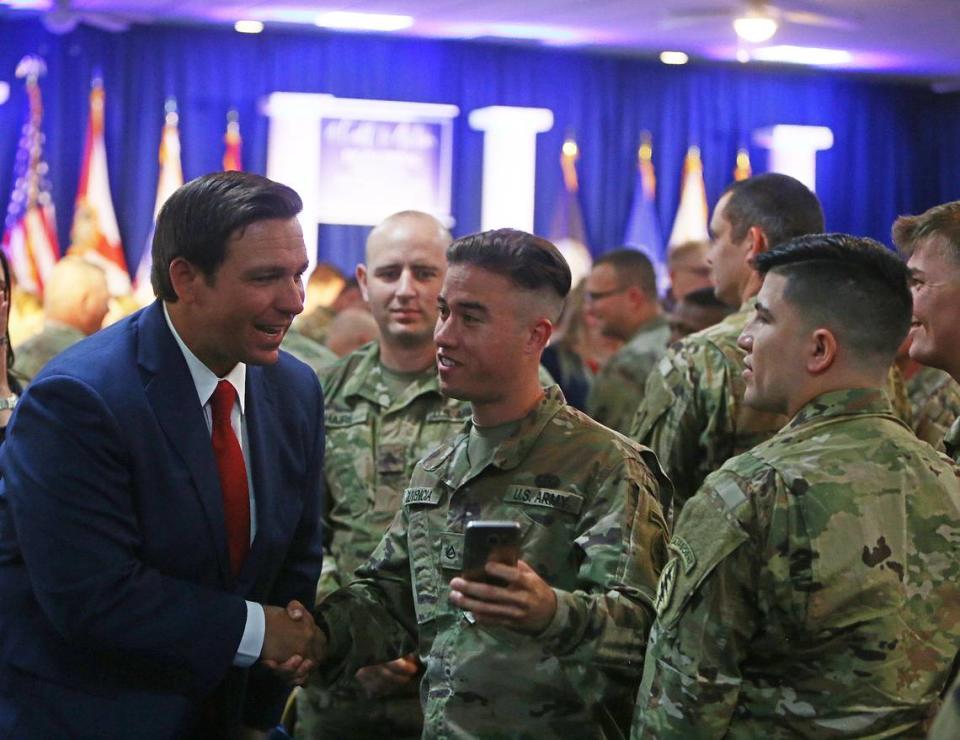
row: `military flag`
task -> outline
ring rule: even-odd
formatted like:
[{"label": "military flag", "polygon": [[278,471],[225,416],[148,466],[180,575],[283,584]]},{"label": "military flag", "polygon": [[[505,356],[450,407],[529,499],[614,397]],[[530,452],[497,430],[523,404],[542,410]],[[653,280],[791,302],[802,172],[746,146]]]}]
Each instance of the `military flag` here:
[{"label": "military flag", "polygon": [[89,101],[89,117],[86,134],[84,153],[71,232],[71,243],[66,254],[80,256],[104,269],[110,294],[115,297],[130,293],[131,283],[111,196],[104,138],[104,89],[102,80],[97,77],[93,81]]},{"label": "military flag", "polygon": [[135,295],[140,305],[145,305],[154,299],[150,278],[152,263],[152,243],[157,215],[169,196],[184,183],[181,161],[177,106],[175,99],[169,98],[165,105],[165,122],[162,132],[159,153],[159,172],[153,222],[137,271]]},{"label": "military flag", "polygon": [[689,241],[705,241],[709,239],[708,222],[708,213],[700,150],[698,146],[690,146],[687,152],[684,164],[680,201],[668,243],[669,248]]},{"label": "military flag", "polygon": [[43,110],[39,79],[46,71],[46,65],[40,57],[28,56],[22,59],[15,70],[16,78],[24,79],[28,100],[28,116],[22,130],[15,162],[14,185],[5,219],[2,245],[20,290],[42,298],[45,279],[60,256],[56,230],[55,212],[48,175],[48,166],[43,157],[44,135],[41,130]]},{"label": "military flag", "polygon": [[230,110],[227,115],[227,126],[224,138],[225,149],[223,159],[223,171],[238,171],[242,170],[242,160],[241,156],[242,140],[240,133],[238,112],[235,110]]},{"label": "military flag", "polygon": [[572,134],[568,134],[562,146],[560,159],[563,187],[559,195],[551,223],[550,237],[566,259],[571,270],[574,286],[589,273],[592,266],[592,259],[587,244],[587,240],[579,193],[579,184],[576,163],[580,156],[578,144]]},{"label": "military flag", "polygon": [[663,237],[655,206],[656,179],[652,158],[652,138],[649,132],[644,132],[638,149],[637,168],[633,201],[623,241],[623,245],[639,250],[648,256],[656,271],[658,287],[662,293],[665,289],[668,278],[666,269]]}]

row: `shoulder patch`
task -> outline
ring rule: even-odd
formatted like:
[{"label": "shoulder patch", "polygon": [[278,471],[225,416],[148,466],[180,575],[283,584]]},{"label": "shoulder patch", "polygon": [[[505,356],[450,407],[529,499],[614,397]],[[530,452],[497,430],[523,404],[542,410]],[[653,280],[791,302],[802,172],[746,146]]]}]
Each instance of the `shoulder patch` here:
[{"label": "shoulder patch", "polygon": [[657,584],[657,591],[653,606],[658,618],[662,618],[664,613],[670,602],[676,582],[677,570],[679,566],[679,558],[673,558],[668,561],[661,574]]},{"label": "shoulder patch", "polygon": [[584,500],[582,496],[571,492],[517,485],[509,486],[506,496],[502,500],[507,503],[527,505],[558,509],[574,514],[579,514],[583,506]]},{"label": "shoulder patch", "polygon": [[674,535],[670,540],[668,547],[671,551],[675,552],[678,556],[685,574],[689,574],[696,565],[697,560],[694,551],[687,541],[680,536]]},{"label": "shoulder patch", "polygon": [[742,504],[747,501],[747,497],[741,488],[729,476],[723,476],[719,480],[713,481],[713,489],[717,495],[722,501],[729,512],[733,512]]}]

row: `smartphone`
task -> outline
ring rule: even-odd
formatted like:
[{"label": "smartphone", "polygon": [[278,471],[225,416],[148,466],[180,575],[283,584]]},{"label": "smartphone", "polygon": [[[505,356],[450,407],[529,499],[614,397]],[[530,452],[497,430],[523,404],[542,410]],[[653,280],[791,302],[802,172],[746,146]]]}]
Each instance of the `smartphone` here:
[{"label": "smartphone", "polygon": [[518,522],[510,521],[476,520],[467,523],[465,529],[463,564],[462,576],[468,580],[479,581],[503,586],[505,582],[487,574],[484,569],[486,562],[490,560],[516,566],[520,552],[521,527]]}]

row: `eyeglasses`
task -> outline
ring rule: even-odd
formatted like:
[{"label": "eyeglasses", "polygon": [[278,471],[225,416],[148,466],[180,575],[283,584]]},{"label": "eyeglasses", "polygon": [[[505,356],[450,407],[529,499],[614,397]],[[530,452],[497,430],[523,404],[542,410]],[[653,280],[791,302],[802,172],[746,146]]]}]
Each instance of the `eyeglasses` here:
[{"label": "eyeglasses", "polygon": [[586,300],[590,302],[595,302],[619,293],[625,292],[629,288],[624,287],[603,291],[586,291],[585,296]]}]

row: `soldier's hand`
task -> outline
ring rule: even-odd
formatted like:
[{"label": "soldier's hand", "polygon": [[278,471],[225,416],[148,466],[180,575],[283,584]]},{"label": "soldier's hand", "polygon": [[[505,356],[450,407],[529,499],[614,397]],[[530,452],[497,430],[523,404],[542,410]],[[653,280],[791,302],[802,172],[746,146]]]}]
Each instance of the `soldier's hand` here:
[{"label": "soldier's hand", "polygon": [[380,698],[393,695],[416,679],[421,665],[415,655],[411,654],[387,663],[364,667],[358,670],[355,676],[369,698]]},{"label": "soldier's hand", "polygon": [[505,627],[529,634],[539,634],[550,624],[556,611],[557,603],[555,591],[522,559],[516,567],[490,561],[485,566],[486,573],[505,582],[507,586],[499,586],[457,577],[450,581],[452,603],[462,609],[471,611],[481,624]]},{"label": "soldier's hand", "polygon": [[316,664],[325,657],[325,640],[322,631],[316,628],[313,618],[301,603],[295,600],[289,603],[286,608],[264,606],[266,624],[263,648],[261,654],[261,662],[289,684],[296,685],[303,685]]}]

